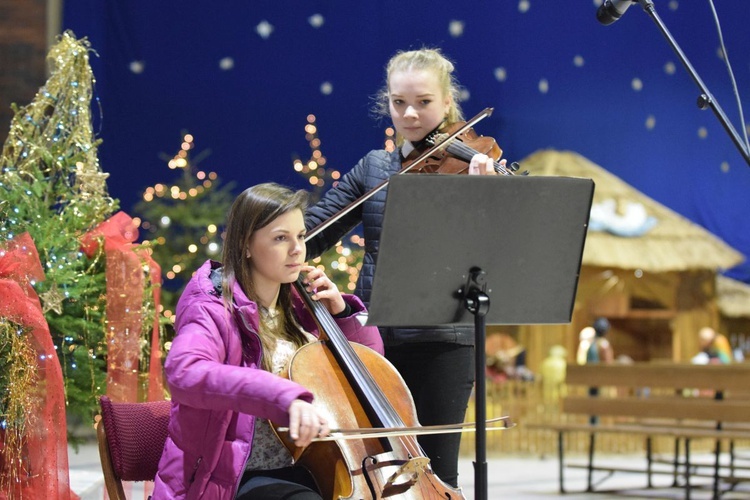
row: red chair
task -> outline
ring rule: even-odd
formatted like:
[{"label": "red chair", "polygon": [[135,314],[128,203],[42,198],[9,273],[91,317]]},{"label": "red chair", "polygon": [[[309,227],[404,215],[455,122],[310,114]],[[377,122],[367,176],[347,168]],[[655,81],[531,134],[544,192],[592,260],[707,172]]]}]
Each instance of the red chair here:
[{"label": "red chair", "polygon": [[106,396],[100,396],[101,419],[97,427],[97,438],[100,457],[107,493],[112,500],[127,500],[123,487],[122,481],[153,481],[157,473],[158,465],[167,436],[167,431],[170,415],[171,402],[166,401],[135,403],[114,403]]}]

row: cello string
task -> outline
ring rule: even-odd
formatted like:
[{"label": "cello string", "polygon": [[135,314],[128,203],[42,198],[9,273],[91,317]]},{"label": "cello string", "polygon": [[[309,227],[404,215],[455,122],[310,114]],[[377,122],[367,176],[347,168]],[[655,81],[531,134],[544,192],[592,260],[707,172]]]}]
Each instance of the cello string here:
[{"label": "cello string", "polygon": [[[329,311],[319,301],[314,301],[304,286],[301,276],[296,282],[298,290],[313,311],[316,318],[341,357],[345,368],[349,374],[356,379],[358,385],[366,394],[366,399],[384,427],[405,427],[404,423],[369,371],[354,350],[336,323]],[[421,447],[414,439],[407,440],[405,436],[398,436],[399,442],[413,455],[426,456]],[[417,449],[410,449],[409,444],[415,445]]]},{"label": "cello string", "polygon": [[342,358],[343,366],[351,376],[355,378],[359,386],[364,392],[381,422],[381,425],[389,427],[398,427],[404,425],[400,418],[362,361],[353,349],[329,312],[321,303],[312,299],[302,283],[298,279],[298,286],[313,310],[318,320],[331,341]]}]

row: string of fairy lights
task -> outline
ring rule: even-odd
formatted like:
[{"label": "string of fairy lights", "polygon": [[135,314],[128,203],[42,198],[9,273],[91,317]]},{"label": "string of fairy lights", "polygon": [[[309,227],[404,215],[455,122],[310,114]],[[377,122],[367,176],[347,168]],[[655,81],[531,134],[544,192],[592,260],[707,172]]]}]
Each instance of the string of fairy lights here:
[{"label": "string of fairy lights", "polygon": [[[327,167],[327,160],[322,151],[320,138],[318,134],[317,117],[313,114],[309,114],[306,119],[305,136],[311,151],[310,157],[306,162],[296,158],[292,164],[295,171],[307,178],[310,185],[315,187],[319,195],[327,185],[335,186],[341,176],[341,172],[334,168]],[[337,242],[333,249],[336,255],[327,260],[329,256],[325,254],[312,260],[312,263],[326,271],[343,276],[343,280],[338,280],[333,276],[334,280],[348,292],[354,291],[362,262],[363,247],[365,243],[364,238],[357,234],[352,234],[346,243],[342,241]],[[395,148],[395,131],[389,127],[386,131],[385,148],[391,151]]]},{"label": "string of fairy lights", "polygon": [[[159,183],[149,187],[143,192],[143,200],[148,203],[158,198],[170,198],[174,200],[186,201],[190,198],[195,198],[211,188],[218,177],[217,173],[198,170],[195,174],[198,185],[184,189],[177,183],[170,185]],[[185,251],[194,254],[198,252],[198,243],[206,247],[206,253],[210,255],[217,255],[220,249],[220,244],[216,239],[219,228],[217,224],[211,223],[206,226],[206,234],[200,237],[197,243],[189,243]],[[166,163],[170,170],[187,169],[191,166],[188,157],[189,151],[194,149],[194,137],[190,134],[185,134],[179,151]],[[172,280],[185,269],[177,262],[166,270],[165,278]],[[163,215],[158,222],[162,227],[168,227],[172,221],[168,215]],[[152,224],[148,221],[143,221],[139,218],[134,218],[134,222],[145,229],[149,229]],[[166,243],[166,239],[163,235],[157,238],[156,243],[162,245]]]},{"label": "string of fairy lights", "polygon": [[[309,113],[304,126],[304,133],[310,149],[309,159],[294,158],[292,162],[293,169],[307,179],[314,193],[319,196],[329,187],[335,186],[343,174],[337,169],[330,167],[326,158],[322,151],[316,116]],[[327,271],[344,291],[354,292],[362,261],[364,238],[357,234],[353,234],[345,240],[339,241],[330,252],[312,260],[313,264]],[[205,193],[214,186],[218,178],[217,173],[198,170],[194,174],[194,185],[184,186],[177,182],[172,184],[158,183],[145,189],[142,196],[144,202],[148,203],[161,199],[177,202],[189,200]],[[224,235],[220,226],[220,220],[207,225],[204,234],[194,241],[185,242],[184,253],[195,254],[201,251],[209,255],[219,255]],[[170,170],[183,170],[185,175],[189,177],[191,168],[190,153],[195,147],[194,136],[186,132],[183,136],[179,151],[167,161],[167,165]],[[162,263],[165,268],[164,279],[174,280],[180,277],[181,273],[194,272],[178,262]],[[150,230],[153,224],[157,224],[164,229],[168,228],[172,222],[166,213],[156,221],[150,221],[135,217],[134,223],[145,230]],[[395,131],[390,127],[385,130],[384,148],[389,151],[395,150]],[[174,322],[174,312],[169,308],[162,306],[160,313],[171,322]],[[168,232],[154,239],[153,245],[167,245]]]}]

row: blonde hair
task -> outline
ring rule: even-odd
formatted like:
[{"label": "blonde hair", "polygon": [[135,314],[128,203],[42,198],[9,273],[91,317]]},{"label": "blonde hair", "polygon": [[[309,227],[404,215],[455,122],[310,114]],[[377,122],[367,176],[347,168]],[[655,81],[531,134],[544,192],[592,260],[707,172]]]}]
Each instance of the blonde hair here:
[{"label": "blonde hair", "polygon": [[449,126],[463,120],[463,114],[459,104],[460,96],[460,87],[453,73],[455,69],[454,65],[438,48],[423,48],[418,50],[406,51],[399,51],[391,58],[386,66],[385,85],[375,96],[372,111],[377,117],[390,117],[389,107],[390,79],[393,74],[397,72],[420,70],[430,71],[437,76],[439,85],[444,96],[451,96],[451,101],[446,118],[445,125]]}]

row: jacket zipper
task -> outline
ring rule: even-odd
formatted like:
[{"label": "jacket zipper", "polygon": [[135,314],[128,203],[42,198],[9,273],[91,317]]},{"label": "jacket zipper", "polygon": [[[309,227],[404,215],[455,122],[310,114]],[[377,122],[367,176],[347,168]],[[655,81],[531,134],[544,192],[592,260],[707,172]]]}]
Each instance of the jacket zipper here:
[{"label": "jacket zipper", "polygon": [[190,485],[194,482],[197,471],[202,461],[202,457],[199,457],[196,462],[194,466],[190,481]]},{"label": "jacket zipper", "polygon": [[258,367],[261,367],[264,353],[262,347],[262,343],[258,332],[254,331],[247,322],[246,318],[245,318],[244,314],[238,313],[241,319],[246,330],[247,331],[257,338],[260,348],[259,350],[260,354],[258,361]]}]

